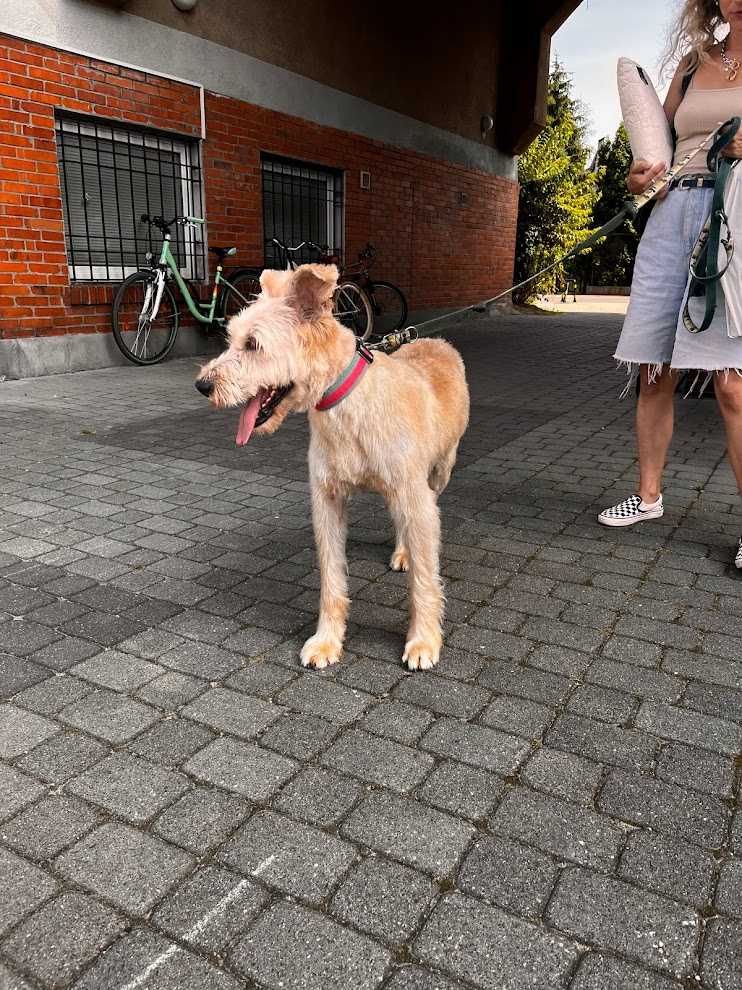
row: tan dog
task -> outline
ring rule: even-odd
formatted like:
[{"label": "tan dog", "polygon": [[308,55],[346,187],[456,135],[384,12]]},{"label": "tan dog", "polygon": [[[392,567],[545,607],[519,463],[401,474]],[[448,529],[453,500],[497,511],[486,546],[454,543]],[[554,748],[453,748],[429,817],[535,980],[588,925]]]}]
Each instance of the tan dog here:
[{"label": "tan dog", "polygon": [[355,336],[332,317],[332,298],[338,277],[335,266],[305,265],[294,271],[265,271],[261,278],[261,296],[228,323],[229,349],[203,368],[196,386],[217,407],[242,407],[236,441],[245,445],[252,434],[274,433],[290,411],[307,411],[311,430],[309,461],[313,521],[321,574],[320,612],[317,632],[302,647],[301,662],[319,669],[340,660],[349,606],[345,549],[347,500],[354,488],[379,492],[387,502],[396,527],[396,546],[390,562],[394,570],[410,570],[411,618],[403,659],[411,669],[428,669],[438,662],[442,641],[443,594],[439,574],[440,524],[437,497],[448,483],[460,439],[468,423],[469,399],[463,363],[458,353],[443,340],[421,340],[408,344],[391,357],[375,351],[372,365],[365,362],[354,388],[336,405],[322,412],[315,408],[358,361]]}]

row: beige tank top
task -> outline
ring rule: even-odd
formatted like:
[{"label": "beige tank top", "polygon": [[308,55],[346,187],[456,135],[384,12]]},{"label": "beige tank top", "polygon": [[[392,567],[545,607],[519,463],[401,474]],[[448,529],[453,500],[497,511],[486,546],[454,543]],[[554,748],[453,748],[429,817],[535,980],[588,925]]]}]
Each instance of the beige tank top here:
[{"label": "beige tank top", "polygon": [[[742,116],[742,87],[709,89],[702,89],[695,86],[695,80],[691,80],[689,87],[675,114],[674,123],[677,139],[673,163],[679,162],[704,140],[707,135],[721,123],[736,115]],[[696,154],[679,174],[709,174],[706,162],[707,150]]]}]

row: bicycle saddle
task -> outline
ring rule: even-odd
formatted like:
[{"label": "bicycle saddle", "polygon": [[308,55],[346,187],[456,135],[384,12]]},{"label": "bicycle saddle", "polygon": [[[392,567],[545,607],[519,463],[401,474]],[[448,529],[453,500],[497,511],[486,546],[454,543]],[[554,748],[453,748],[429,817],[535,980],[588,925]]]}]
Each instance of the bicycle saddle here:
[{"label": "bicycle saddle", "polygon": [[215,253],[221,261],[226,257],[234,255],[237,251],[237,247],[233,246],[227,247],[210,246],[209,250]]}]

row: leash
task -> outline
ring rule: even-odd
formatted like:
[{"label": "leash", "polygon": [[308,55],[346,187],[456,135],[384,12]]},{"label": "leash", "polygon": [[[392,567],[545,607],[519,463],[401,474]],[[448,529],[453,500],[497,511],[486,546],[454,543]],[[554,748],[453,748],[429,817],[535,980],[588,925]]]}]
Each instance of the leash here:
[{"label": "leash", "polygon": [[[377,342],[366,345],[369,350],[391,354],[402,346],[420,337],[430,337],[442,332],[444,328],[423,334],[419,332],[421,328],[452,319],[466,313],[486,307],[535,281],[555,268],[593,246],[599,241],[616,231],[625,221],[635,218],[640,209],[649,202],[664,188],[670,184],[677,175],[695,155],[712,145],[709,156],[715,151],[714,161],[718,161],[720,152],[733,138],[740,126],[740,118],[733,118],[713,131],[681,161],[655,180],[645,191],[626,200],[621,210],[605,224],[573,247],[564,255],[529,277],[490,298],[432,318],[393,333],[387,334]],[[723,143],[717,147],[723,131],[724,137]],[[725,129],[734,127],[728,135]]]}]

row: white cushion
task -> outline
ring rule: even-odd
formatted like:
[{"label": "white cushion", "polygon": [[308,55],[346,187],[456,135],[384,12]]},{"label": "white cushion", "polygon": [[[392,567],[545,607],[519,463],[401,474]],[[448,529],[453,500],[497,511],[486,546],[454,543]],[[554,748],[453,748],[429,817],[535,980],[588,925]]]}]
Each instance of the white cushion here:
[{"label": "white cushion", "polygon": [[673,150],[673,140],[665,112],[654,87],[646,72],[636,62],[623,57],[618,60],[617,73],[619,95],[624,125],[628,133],[632,153],[635,160],[643,159],[653,165],[663,161],[669,169],[672,162]]}]

